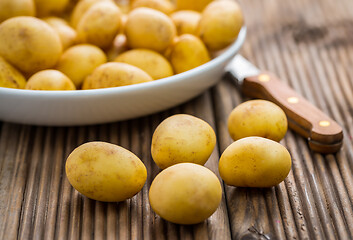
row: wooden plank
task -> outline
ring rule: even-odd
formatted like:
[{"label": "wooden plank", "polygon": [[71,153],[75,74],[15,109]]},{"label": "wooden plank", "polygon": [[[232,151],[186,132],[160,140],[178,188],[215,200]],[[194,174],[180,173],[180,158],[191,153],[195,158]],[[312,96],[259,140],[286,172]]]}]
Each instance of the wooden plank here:
[{"label": "wooden plank", "polygon": [[67,132],[60,129],[55,136],[56,136],[56,141],[54,142],[55,150],[52,155],[52,159],[53,168],[50,176],[51,180],[49,187],[50,191],[49,193],[47,218],[46,222],[47,226],[44,236],[45,239],[54,239],[55,233],[55,228],[49,226],[54,226],[56,225],[58,210],[58,206],[60,201],[59,199],[60,187],[62,175],[62,168],[64,161],[63,162],[64,156],[65,147],[64,145],[65,141],[64,140]]},{"label": "wooden plank", "polygon": [[0,188],[0,192],[2,197],[0,203],[1,215],[0,220],[0,231],[2,238],[6,238],[8,236],[18,236],[18,231],[20,226],[21,212],[26,182],[26,165],[27,167],[26,159],[28,148],[28,144],[30,137],[30,127],[22,127],[12,124],[4,123],[3,128],[2,135],[0,143],[1,149],[0,153],[2,153],[1,158]]}]

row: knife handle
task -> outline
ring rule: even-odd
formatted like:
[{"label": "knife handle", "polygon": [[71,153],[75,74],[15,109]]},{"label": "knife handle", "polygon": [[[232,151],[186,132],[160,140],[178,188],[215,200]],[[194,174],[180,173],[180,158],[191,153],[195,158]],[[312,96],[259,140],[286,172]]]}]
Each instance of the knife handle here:
[{"label": "knife handle", "polygon": [[310,148],[314,151],[322,153],[333,153],[338,151],[341,147],[343,140],[343,135],[342,128],[332,119],[316,107],[301,96],[271,73],[267,72],[264,72],[259,75],[245,78],[242,86],[242,90],[245,95],[252,97],[266,99],[275,103],[281,107],[287,115],[289,127],[308,139]]}]

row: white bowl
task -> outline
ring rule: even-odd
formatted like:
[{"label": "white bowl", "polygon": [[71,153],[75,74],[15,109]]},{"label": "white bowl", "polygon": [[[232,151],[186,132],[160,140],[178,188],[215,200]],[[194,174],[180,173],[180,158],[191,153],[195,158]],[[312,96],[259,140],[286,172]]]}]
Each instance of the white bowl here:
[{"label": "white bowl", "polygon": [[224,52],[207,63],[186,72],[162,79],[151,82],[119,87],[90,90],[64,91],[43,91],[27,90],[4,88],[0,87],[0,120],[19,123],[39,125],[60,126],[96,124],[124,120],[138,117],[150,114],[167,109],[182,103],[198,95],[219,81],[224,72],[224,68],[229,61],[235,56],[244,42],[246,35],[246,27],[243,27],[240,32],[236,41]]}]

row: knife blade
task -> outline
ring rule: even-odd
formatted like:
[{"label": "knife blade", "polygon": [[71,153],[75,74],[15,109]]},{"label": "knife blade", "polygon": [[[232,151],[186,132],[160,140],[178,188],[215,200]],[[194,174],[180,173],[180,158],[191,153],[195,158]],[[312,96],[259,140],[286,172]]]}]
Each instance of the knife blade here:
[{"label": "knife blade", "polygon": [[275,103],[283,109],[287,116],[289,128],[308,139],[309,146],[313,151],[321,153],[335,153],[341,148],[343,141],[343,132],[341,126],[335,121],[311,103],[288,86],[272,73],[266,71],[262,71],[256,67],[242,56],[238,54],[232,60],[225,68],[226,72],[225,77],[234,80],[241,89],[244,95],[253,98],[259,98],[271,101]]}]

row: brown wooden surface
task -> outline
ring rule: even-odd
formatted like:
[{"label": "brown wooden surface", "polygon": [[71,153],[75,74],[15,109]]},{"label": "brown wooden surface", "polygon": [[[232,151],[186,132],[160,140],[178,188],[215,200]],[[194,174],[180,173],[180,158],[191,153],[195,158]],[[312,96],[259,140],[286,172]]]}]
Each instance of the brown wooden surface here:
[{"label": "brown wooden surface", "polygon": [[[289,150],[293,159],[292,170],[284,182],[275,187],[267,189],[253,189],[224,186],[224,195],[220,207],[206,222],[191,226],[183,226],[166,222],[154,214],[148,202],[148,190],[152,180],[159,170],[152,160],[150,154],[151,135],[161,120],[174,113],[189,113],[208,121],[217,131],[218,145],[206,165],[217,174],[218,157],[231,142],[226,126],[227,116],[234,107],[245,100],[231,81],[222,81],[216,86],[197,98],[183,105],[161,113],[129,121],[94,126],[72,127],[41,127],[1,123],[0,138],[0,239],[184,239],[353,239],[353,144],[353,0],[299,0],[295,1],[273,0],[241,0],[248,28],[247,40],[242,49],[242,54],[261,68],[272,71],[293,88],[335,120],[343,127],[345,137],[342,150],[336,154],[324,155],[311,152],[305,139],[290,131],[282,142]],[[103,203],[90,200],[77,193],[68,183],[64,170],[65,158],[79,144],[92,140],[108,141],[128,148],[142,159],[148,170],[148,180],[142,191],[130,200],[118,203]]]}]

